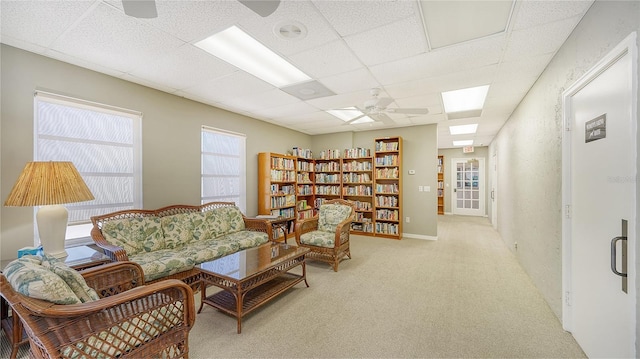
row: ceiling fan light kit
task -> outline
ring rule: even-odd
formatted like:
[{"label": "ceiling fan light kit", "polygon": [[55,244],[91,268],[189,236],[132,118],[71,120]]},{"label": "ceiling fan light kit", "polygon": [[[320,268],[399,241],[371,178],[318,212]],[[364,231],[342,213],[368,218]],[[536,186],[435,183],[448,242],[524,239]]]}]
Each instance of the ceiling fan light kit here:
[{"label": "ceiling fan light kit", "polygon": [[[381,91],[381,88],[372,88],[370,91],[372,98],[364,102],[364,105],[362,110],[354,106],[347,109],[339,109],[342,110],[359,110],[363,114],[345,121],[344,125],[348,125],[352,124],[361,123],[360,119],[367,117],[376,122],[381,122],[388,125],[394,125],[395,121],[387,114],[402,114],[423,115],[429,112],[427,108],[387,108],[387,106],[394,102],[394,99],[387,97],[378,97]],[[372,122],[370,121],[362,121],[365,122]]]}]

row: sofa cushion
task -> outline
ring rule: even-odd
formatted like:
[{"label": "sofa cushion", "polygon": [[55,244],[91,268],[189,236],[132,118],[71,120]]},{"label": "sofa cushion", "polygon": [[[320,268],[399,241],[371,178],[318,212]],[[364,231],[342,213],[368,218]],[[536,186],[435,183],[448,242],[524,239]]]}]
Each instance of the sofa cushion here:
[{"label": "sofa cushion", "polygon": [[229,233],[231,228],[229,218],[227,211],[224,207],[218,207],[220,208],[215,208],[209,211],[204,212],[205,217],[205,221],[202,225],[206,226],[211,234],[211,238],[219,238],[225,234]]},{"label": "sofa cushion", "polygon": [[189,213],[187,217],[192,224],[192,241],[198,241],[211,238],[214,236],[213,229],[207,222],[206,214],[201,212],[192,212],[194,213]]},{"label": "sofa cushion", "polygon": [[245,229],[245,225],[243,215],[239,208],[236,206],[226,206],[221,208],[226,211],[227,215],[227,219],[229,223],[229,230],[226,234],[230,233],[234,233]]},{"label": "sofa cushion", "polygon": [[225,239],[225,237],[221,237],[197,242],[192,242],[185,250],[186,255],[193,259],[198,264],[216,259],[236,252],[240,250],[240,245],[232,240]]},{"label": "sofa cushion", "polygon": [[161,222],[164,235],[165,244],[165,248],[170,249],[175,249],[180,248],[184,245],[190,243],[193,239],[193,225],[191,213],[181,213],[178,214],[161,217]]},{"label": "sofa cushion", "polygon": [[317,231],[312,231],[301,235],[300,238],[300,242],[304,244],[317,246],[331,248],[335,247],[335,232]]},{"label": "sofa cushion", "polygon": [[269,241],[267,233],[261,232],[244,230],[237,232],[228,234],[223,237],[227,240],[237,243],[239,246],[239,250],[243,250],[249,248],[255,247],[268,242]]},{"label": "sofa cushion", "polygon": [[151,281],[177,273],[191,269],[195,266],[195,262],[188,253],[184,250],[169,248],[150,252],[143,252],[129,257],[129,260],[139,264],[142,268],[144,273],[145,281]]},{"label": "sofa cushion", "polygon": [[352,207],[340,204],[322,204],[319,210],[318,231],[335,232],[338,224],[347,219],[351,215]]},{"label": "sofa cushion", "polygon": [[40,299],[59,304],[80,304],[80,300],[69,286],[65,282],[65,281],[53,272],[42,266],[42,258],[38,256],[28,255],[20,258],[11,262],[4,268],[3,273],[15,291],[32,298]]},{"label": "sofa cushion", "polygon": [[63,262],[59,261],[57,258],[49,256],[45,254],[42,261],[42,266],[56,274],[65,282],[83,304],[84,303],[93,301],[101,299],[94,289],[88,286],[83,276],[77,271],[69,267]]},{"label": "sofa cushion", "polygon": [[143,251],[148,252],[164,248],[165,242],[159,217],[143,217],[141,218],[130,218],[108,221],[103,224],[102,233],[105,239],[112,244],[121,247],[126,251],[127,255],[134,255]]}]

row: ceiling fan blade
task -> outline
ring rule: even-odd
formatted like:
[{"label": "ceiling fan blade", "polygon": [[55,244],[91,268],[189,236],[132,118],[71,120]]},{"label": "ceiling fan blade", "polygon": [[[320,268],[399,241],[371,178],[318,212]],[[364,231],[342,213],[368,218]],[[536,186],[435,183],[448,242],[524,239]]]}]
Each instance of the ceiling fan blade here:
[{"label": "ceiling fan blade", "polygon": [[357,120],[362,118],[366,116],[367,116],[367,114],[363,114],[356,117],[344,122],[342,125],[349,125],[356,121]]},{"label": "ceiling fan blade", "polygon": [[278,7],[280,3],[280,0],[237,0],[251,10],[262,17],[266,17],[272,14]]},{"label": "ceiling fan blade", "polygon": [[122,0],[123,7],[125,14],[133,17],[140,18],[156,18],[158,15],[155,0]]},{"label": "ceiling fan blade", "polygon": [[408,114],[427,114],[429,113],[428,109],[424,108],[387,108],[385,111],[389,113]]},{"label": "ceiling fan blade", "polygon": [[376,103],[375,106],[379,108],[385,108],[394,101],[393,100],[392,98],[379,98]]},{"label": "ceiling fan blade", "polygon": [[387,114],[383,113],[379,113],[375,115],[376,119],[382,122],[387,125],[394,125],[396,124]]}]

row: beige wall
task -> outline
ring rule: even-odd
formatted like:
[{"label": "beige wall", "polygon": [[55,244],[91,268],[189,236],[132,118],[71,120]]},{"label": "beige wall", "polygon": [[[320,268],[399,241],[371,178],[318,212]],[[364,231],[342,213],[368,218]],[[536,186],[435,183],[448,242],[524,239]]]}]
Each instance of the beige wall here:
[{"label": "beige wall", "polygon": [[[631,32],[640,30],[640,1],[596,1],[558,52],[499,133],[490,146],[489,153],[498,155],[498,229],[504,241],[514,253],[556,315],[561,319],[562,303],[562,187],[561,177],[562,159],[562,92],[570,86]],[[513,246],[516,241],[518,245],[516,251]]]},{"label": "beige wall", "polygon": [[[200,129],[204,125],[247,134],[247,215],[257,215],[257,153],[264,151],[284,153],[294,145],[306,147],[311,147],[311,136],[179,97],[14,48],[2,44],[1,53],[1,113],[0,198],[4,201],[25,164],[33,159],[33,94],[36,89],[49,91],[83,99],[139,111],[143,113],[142,127],[143,181],[143,207],[155,208],[171,204],[182,203],[191,204],[200,202]],[[2,259],[15,257],[17,248],[33,245],[33,209],[29,207],[0,207],[1,228],[0,246]]]},{"label": "beige wall", "polygon": [[452,190],[455,186],[455,182],[452,182],[451,173],[452,173],[451,162],[452,159],[465,158],[469,159],[478,158],[485,158],[485,177],[484,181],[485,193],[485,215],[489,215],[490,189],[490,177],[489,168],[488,147],[484,146],[485,147],[475,147],[473,153],[464,153],[461,148],[441,149],[438,151],[438,155],[444,156],[444,171],[445,193],[445,214],[451,214],[453,210],[452,207],[452,201],[453,195]]},{"label": "beige wall", "polygon": [[[257,215],[257,152],[289,153],[294,146],[312,149],[316,155],[321,149],[332,148],[344,149],[359,146],[373,148],[373,139],[380,136],[405,136],[405,168],[410,165],[427,178],[435,178],[436,125],[418,126],[415,130],[348,132],[317,136],[311,136],[129,82],[8,46],[3,44],[0,50],[1,61],[0,174],[0,198],[4,201],[25,164],[33,159],[33,95],[35,90],[43,90],[142,112],[143,196],[143,208],[154,208],[177,203],[200,203],[200,128],[204,125],[247,134],[247,215]],[[2,259],[14,258],[18,248],[33,245],[33,208],[0,207],[0,255]],[[425,195],[420,198],[409,197],[405,202],[405,216],[412,216],[412,223],[404,225],[405,232],[421,236],[435,236],[437,232],[435,216],[435,196]],[[433,215],[425,214],[425,208],[432,208]],[[425,184],[435,188],[435,180]],[[420,155],[407,154],[415,149]]]}]

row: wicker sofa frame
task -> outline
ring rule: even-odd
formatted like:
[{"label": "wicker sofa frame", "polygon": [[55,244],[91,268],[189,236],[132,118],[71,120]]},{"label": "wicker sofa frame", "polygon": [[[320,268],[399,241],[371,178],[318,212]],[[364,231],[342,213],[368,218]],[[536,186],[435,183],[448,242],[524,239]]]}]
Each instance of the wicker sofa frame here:
[{"label": "wicker sofa frame", "polygon": [[[129,259],[125,250],[118,246],[113,245],[106,240],[101,231],[103,224],[108,221],[135,218],[142,218],[151,216],[162,217],[178,214],[204,212],[227,206],[235,206],[235,202],[210,202],[202,205],[172,205],[153,210],[134,209],[130,210],[124,210],[97,216],[91,217],[93,225],[91,232],[91,236],[96,245],[103,249],[105,253],[114,261],[128,261]],[[182,281],[189,285],[195,290],[199,286],[200,280],[200,271],[197,267],[189,270],[166,276],[146,283],[153,283],[167,279],[177,279]],[[243,218],[245,226],[245,230],[263,232],[267,232],[268,238],[272,239],[272,227],[266,220],[262,219],[248,218],[243,214]]]},{"label": "wicker sofa frame", "polygon": [[[188,336],[195,320],[194,296],[190,287],[181,281],[171,280],[145,285],[142,268],[133,262],[116,262],[85,270],[80,272],[89,286],[96,290],[100,300],[80,304],[60,305],[26,296],[14,291],[4,275],[0,275],[0,294],[9,304],[13,312],[19,314],[30,342],[30,358],[155,358],[189,358]],[[119,344],[106,340],[106,336],[122,338]]]},{"label": "wicker sofa frame", "polygon": [[340,260],[345,257],[351,259],[349,235],[350,231],[351,223],[355,218],[355,213],[356,209],[354,203],[341,199],[336,199],[323,202],[323,204],[338,204],[348,206],[352,208],[350,216],[338,224],[336,228],[334,247],[323,247],[301,243],[300,238],[303,234],[318,230],[319,214],[313,217],[297,221],[295,228],[295,237],[297,245],[301,247],[309,248],[311,251],[307,254],[307,258],[325,262],[330,264],[335,272],[337,272]]}]

